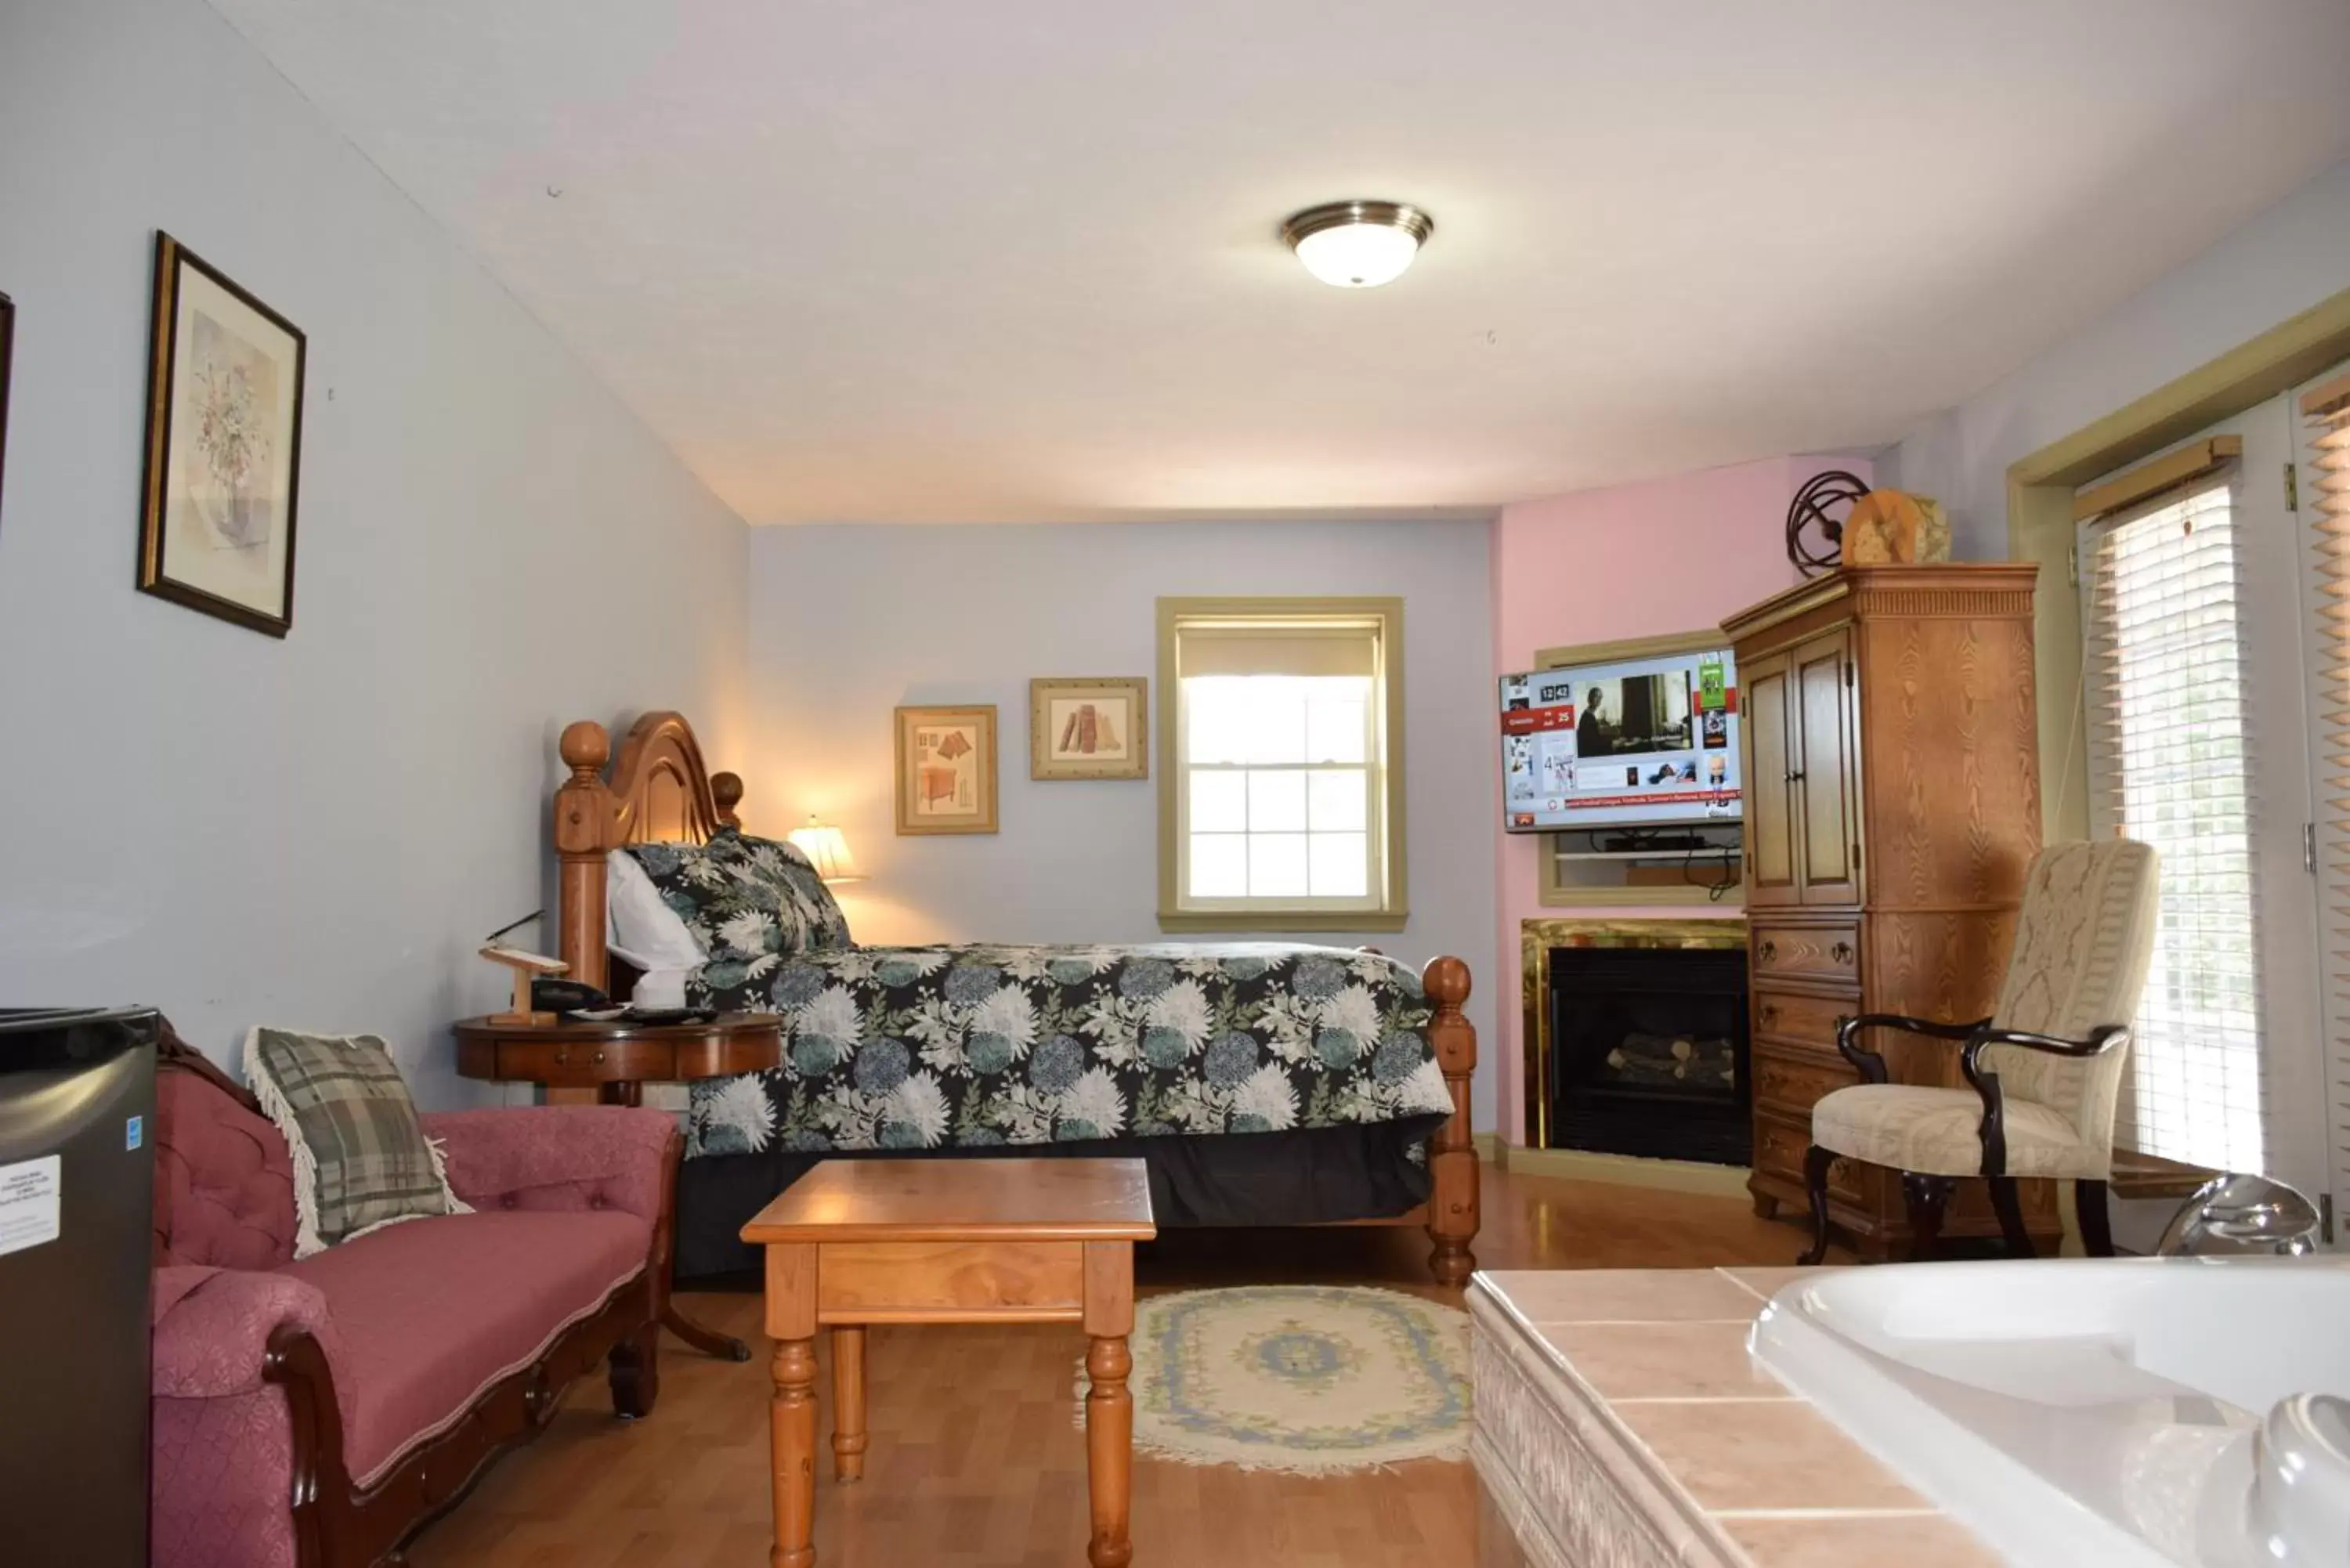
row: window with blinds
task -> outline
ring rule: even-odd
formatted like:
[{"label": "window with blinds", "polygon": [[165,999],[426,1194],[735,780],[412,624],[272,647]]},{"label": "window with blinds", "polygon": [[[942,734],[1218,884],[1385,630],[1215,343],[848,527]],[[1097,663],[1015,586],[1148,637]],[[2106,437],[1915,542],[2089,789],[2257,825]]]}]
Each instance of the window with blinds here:
[{"label": "window with blinds", "polygon": [[1399,811],[1388,761],[1400,750],[1400,606],[1399,601],[1161,601],[1162,756],[1162,923],[1196,927],[1399,925],[1401,914]]},{"label": "window with blinds", "polygon": [[2262,1030],[2252,828],[2257,804],[2250,769],[2239,546],[2228,480],[2205,476],[2165,496],[2088,524],[2081,533],[2093,810],[2098,828],[2147,842],[2161,854],[2158,937],[2136,1029],[2116,1141],[2143,1152],[2227,1170],[2263,1169]]}]

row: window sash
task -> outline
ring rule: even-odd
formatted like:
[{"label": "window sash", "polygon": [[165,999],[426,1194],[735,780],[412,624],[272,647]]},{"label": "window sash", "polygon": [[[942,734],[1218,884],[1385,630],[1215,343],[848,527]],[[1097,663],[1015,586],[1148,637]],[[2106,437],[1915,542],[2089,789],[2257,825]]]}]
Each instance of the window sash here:
[{"label": "window sash", "polygon": [[[1384,696],[1374,642],[1372,670],[1364,695],[1364,760],[1357,762],[1269,761],[1193,763],[1190,758],[1194,679],[1229,678],[1228,672],[1179,679],[1177,688],[1176,872],[1178,908],[1188,912],[1297,911],[1357,912],[1380,909],[1386,903],[1385,852],[1386,775],[1383,739]],[[1365,838],[1364,892],[1360,895],[1270,894],[1202,895],[1194,893],[1192,856],[1196,839],[1211,831],[1192,828],[1192,778],[1196,774],[1248,775],[1271,773],[1362,774],[1365,780],[1365,820],[1359,834]],[[1243,828],[1237,835],[1212,829],[1217,836],[1307,838],[1309,877],[1312,829],[1309,789],[1306,826],[1297,830]],[[1266,678],[1295,677],[1301,670],[1260,671]],[[1301,673],[1320,676],[1327,665]],[[1179,639],[1179,669],[1184,651]]]}]

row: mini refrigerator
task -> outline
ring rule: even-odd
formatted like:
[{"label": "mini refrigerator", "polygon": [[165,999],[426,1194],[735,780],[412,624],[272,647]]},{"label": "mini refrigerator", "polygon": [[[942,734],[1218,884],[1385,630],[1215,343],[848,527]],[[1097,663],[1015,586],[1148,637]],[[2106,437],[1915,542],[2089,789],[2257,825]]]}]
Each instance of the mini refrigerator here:
[{"label": "mini refrigerator", "polygon": [[0,1382],[8,1412],[0,1422],[0,1560],[10,1568],[141,1568],[149,1558],[150,1308],[157,1013],[141,1008],[111,1010],[0,1010]]}]

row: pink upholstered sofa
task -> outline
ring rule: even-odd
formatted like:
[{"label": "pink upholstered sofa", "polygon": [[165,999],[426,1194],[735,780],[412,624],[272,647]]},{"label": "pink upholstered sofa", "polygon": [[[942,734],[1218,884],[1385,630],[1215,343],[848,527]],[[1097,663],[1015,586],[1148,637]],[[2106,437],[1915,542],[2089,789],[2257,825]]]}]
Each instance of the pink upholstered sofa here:
[{"label": "pink upholstered sofa", "polygon": [[420,1526],[453,1504],[498,1451],[539,1431],[573,1379],[608,1359],[614,1409],[625,1417],[648,1414],[657,1395],[656,1334],[666,1290],[676,1128],[666,1114],[615,1106],[529,1108],[425,1116],[427,1134],[443,1143],[452,1188],[476,1213],[402,1222],[294,1262],[295,1213],[286,1145],[242,1090],[206,1067],[167,1061],[159,1083],[153,1305],[153,1555],[160,1568],[365,1568],[391,1559]]}]

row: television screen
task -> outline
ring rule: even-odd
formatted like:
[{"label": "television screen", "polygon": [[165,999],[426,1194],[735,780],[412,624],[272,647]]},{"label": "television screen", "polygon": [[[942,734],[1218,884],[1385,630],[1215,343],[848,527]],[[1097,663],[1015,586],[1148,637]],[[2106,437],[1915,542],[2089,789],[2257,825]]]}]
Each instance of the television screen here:
[{"label": "television screen", "polygon": [[1737,694],[1732,654],[1722,649],[1506,676],[1500,684],[1504,823],[1511,832],[1617,826],[1653,826],[1736,821],[1742,817]]}]

